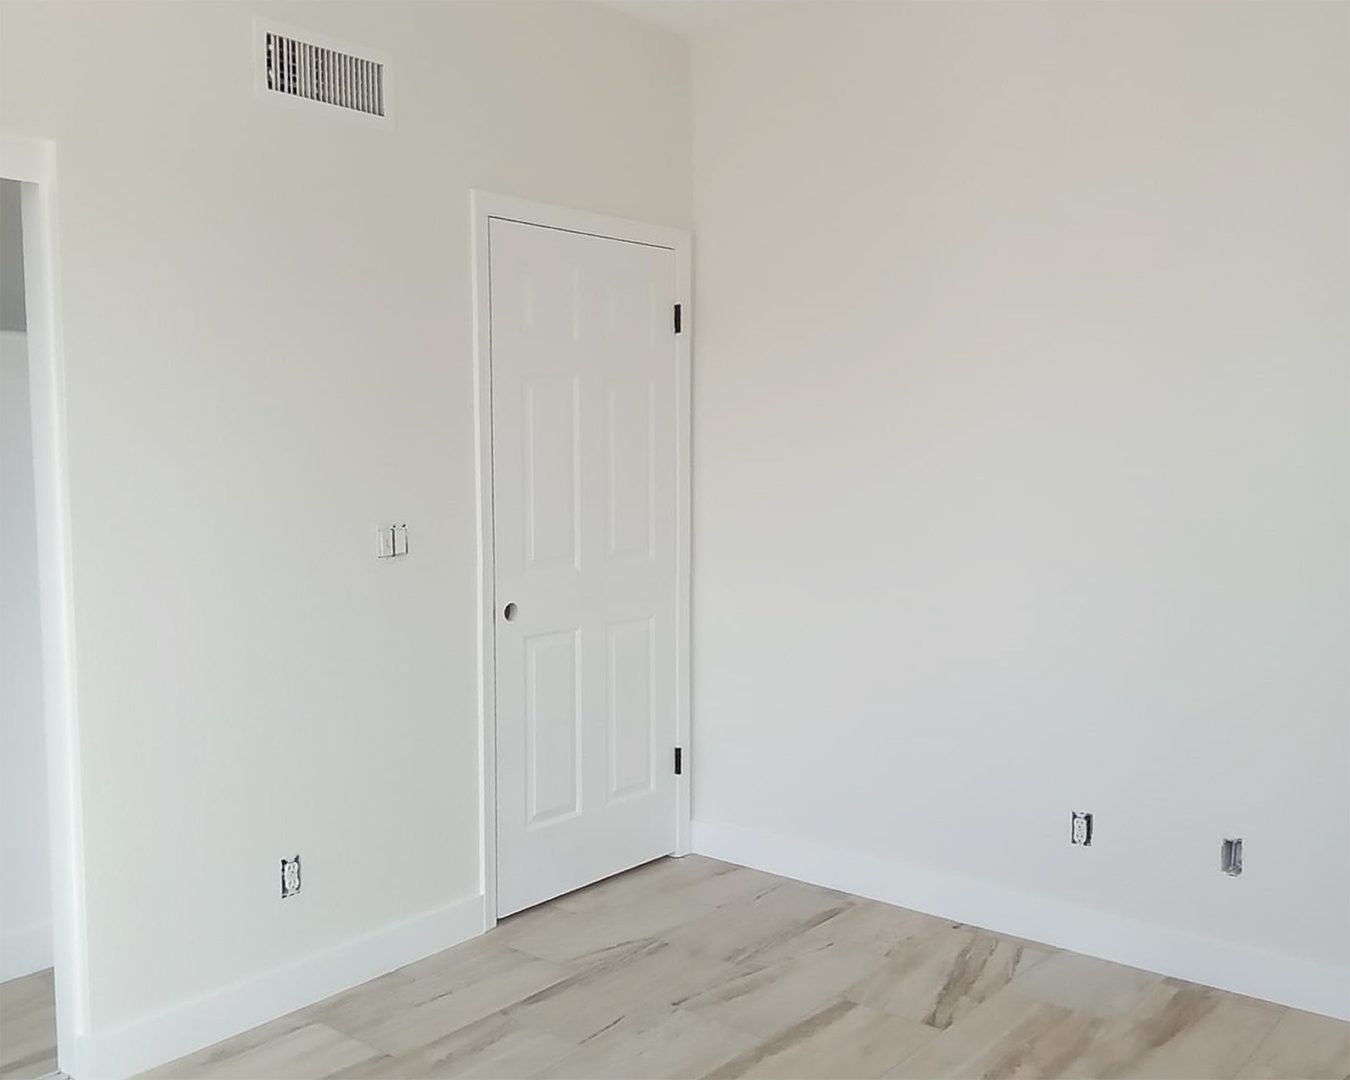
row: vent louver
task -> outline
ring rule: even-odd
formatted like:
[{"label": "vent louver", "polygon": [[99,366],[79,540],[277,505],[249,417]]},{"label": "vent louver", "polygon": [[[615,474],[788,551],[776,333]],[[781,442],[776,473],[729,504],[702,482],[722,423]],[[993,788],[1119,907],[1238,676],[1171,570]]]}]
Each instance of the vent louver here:
[{"label": "vent louver", "polygon": [[268,93],[329,106],[376,118],[386,118],[385,62],[350,51],[326,46],[276,29],[260,27],[262,54],[262,88]]}]

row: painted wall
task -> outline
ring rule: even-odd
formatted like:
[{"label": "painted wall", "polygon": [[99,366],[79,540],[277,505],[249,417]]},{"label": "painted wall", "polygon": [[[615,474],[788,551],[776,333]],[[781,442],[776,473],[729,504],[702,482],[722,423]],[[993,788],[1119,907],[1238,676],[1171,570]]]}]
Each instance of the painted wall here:
[{"label": "painted wall", "polygon": [[[1350,175],[1349,9],[1343,4],[801,4],[728,26],[695,47],[696,385],[694,411],[695,846],[965,918],[1331,1011],[1350,1009],[1350,655],[1347,191]],[[1217,872],[1222,837],[1245,837],[1247,872],[1238,880]],[[1070,811],[1096,813],[1093,848],[1069,847]]]},{"label": "painted wall", "polygon": [[[683,42],[593,5],[462,3],[197,4],[5,3],[0,44],[0,129],[55,139],[67,387],[78,697],[87,888],[90,1032],[134,1055],[169,1028],[205,1037],[271,1003],[249,980],[422,917],[477,907],[480,833],[476,699],[476,540],[468,190],[474,187],[672,225],[690,224],[689,55]],[[385,130],[255,100],[251,21],[255,13],[392,54],[396,126]],[[406,520],[414,553],[392,563],[375,560],[375,527]],[[279,901],[279,858],[303,855],[303,893]],[[306,985],[293,973],[268,987]]]},{"label": "painted wall", "polygon": [[[26,340],[24,333],[0,329],[0,981],[46,968],[52,964],[50,879],[44,718],[42,711],[41,627],[37,583],[37,559]],[[22,236],[5,218],[19,207],[0,196],[0,228],[7,243]],[[5,262],[22,276],[22,260],[11,263],[6,249]],[[0,189],[18,185],[0,181]]]}]

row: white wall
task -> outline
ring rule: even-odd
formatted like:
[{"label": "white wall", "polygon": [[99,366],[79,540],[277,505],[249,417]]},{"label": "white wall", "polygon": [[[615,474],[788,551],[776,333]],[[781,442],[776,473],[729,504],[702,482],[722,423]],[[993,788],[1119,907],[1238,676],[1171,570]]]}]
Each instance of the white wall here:
[{"label": "white wall", "polygon": [[[1350,7],[1327,4],[970,4],[798,4],[727,28],[695,47],[695,217],[698,229],[694,511],[695,843],[697,848],[1327,1011],[1350,1010],[1350,711],[1348,684],[1347,219]],[[1245,837],[1248,869],[1240,880],[1218,874],[1220,838]],[[1068,846],[1073,809],[1096,813],[1094,847]]]},{"label": "white wall", "polygon": [[[44,719],[42,711],[41,626],[37,584],[37,553],[30,426],[26,334],[0,330],[0,981],[52,966],[50,879]],[[0,202],[0,217],[11,207]]]},{"label": "white wall", "polygon": [[[55,139],[67,393],[89,976],[89,1044],[111,1072],[294,1003],[295,995],[330,987],[335,969],[358,979],[398,952],[362,938],[387,930],[403,950],[434,947],[481,924],[476,669],[474,457],[468,190],[474,187],[683,227],[690,223],[689,56],[684,43],[591,4],[201,4],[6,3],[0,18],[0,129]],[[387,131],[254,100],[251,19],[255,13],[392,54],[396,126]],[[391,563],[374,559],[376,525],[407,521],[413,555]],[[304,892],[278,901],[278,859],[303,855]]]}]

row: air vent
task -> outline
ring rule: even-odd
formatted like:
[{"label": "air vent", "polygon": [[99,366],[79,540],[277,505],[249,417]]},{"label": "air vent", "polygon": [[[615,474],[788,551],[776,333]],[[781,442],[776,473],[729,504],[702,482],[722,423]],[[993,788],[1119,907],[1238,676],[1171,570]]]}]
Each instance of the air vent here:
[{"label": "air vent", "polygon": [[314,35],[260,23],[257,28],[260,92],[269,99],[311,103],[380,121],[388,119],[387,59],[368,50],[358,50],[321,39]]}]

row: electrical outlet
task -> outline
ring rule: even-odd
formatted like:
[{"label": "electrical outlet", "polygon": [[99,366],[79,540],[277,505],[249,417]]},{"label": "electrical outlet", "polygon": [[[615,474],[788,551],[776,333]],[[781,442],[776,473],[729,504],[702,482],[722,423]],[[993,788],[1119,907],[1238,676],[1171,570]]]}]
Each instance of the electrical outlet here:
[{"label": "electrical outlet", "polygon": [[281,897],[285,899],[298,894],[301,888],[301,864],[299,854],[290,859],[282,858],[281,863]]},{"label": "electrical outlet", "polygon": [[1071,826],[1071,844],[1075,846],[1091,846],[1093,830],[1093,815],[1089,812],[1074,811],[1072,815]]},{"label": "electrical outlet", "polygon": [[1243,871],[1243,841],[1240,837],[1233,839],[1223,839],[1221,847],[1221,871],[1228,876],[1240,876]]}]

